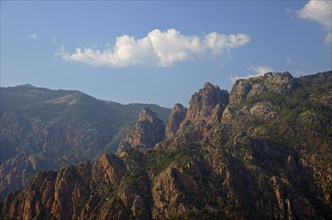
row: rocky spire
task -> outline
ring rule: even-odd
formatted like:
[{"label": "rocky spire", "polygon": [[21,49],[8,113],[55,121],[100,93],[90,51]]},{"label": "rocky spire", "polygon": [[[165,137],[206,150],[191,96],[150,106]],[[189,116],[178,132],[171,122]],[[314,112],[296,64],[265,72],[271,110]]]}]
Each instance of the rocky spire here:
[{"label": "rocky spire", "polygon": [[168,120],[166,125],[165,132],[165,137],[166,139],[170,139],[173,138],[179,128],[179,127],[181,123],[184,119],[186,115],[187,111],[187,109],[182,105],[178,103],[176,103],[171,112]]},{"label": "rocky spire", "polygon": [[185,119],[193,122],[198,120],[205,119],[211,116],[212,112],[213,109],[218,105],[220,105],[219,109],[220,108],[223,110],[228,103],[228,99],[229,95],[227,90],[222,90],[217,86],[210,84],[212,83],[206,82],[204,85],[204,87],[194,94],[192,96],[191,101],[190,99],[188,110]]},{"label": "rocky spire", "polygon": [[138,120],[136,124],[134,129],[128,134],[123,142],[123,145],[128,145],[135,147],[135,146],[152,147],[157,143],[163,140],[165,128],[163,123],[151,109],[147,107],[143,107],[140,112],[139,115]]}]

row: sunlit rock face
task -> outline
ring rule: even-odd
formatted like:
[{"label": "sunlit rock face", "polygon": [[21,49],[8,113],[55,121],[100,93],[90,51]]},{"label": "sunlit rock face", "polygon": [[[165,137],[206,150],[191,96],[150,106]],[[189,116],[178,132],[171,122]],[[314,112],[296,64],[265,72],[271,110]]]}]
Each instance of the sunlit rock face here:
[{"label": "sunlit rock face", "polygon": [[233,101],[228,103],[228,94],[208,83],[194,95],[187,111],[182,105],[175,105],[164,130],[154,113],[147,109],[142,109],[135,127],[124,139],[122,143],[127,143],[118,155],[108,154],[103,155],[93,163],[86,163],[61,169],[57,171],[39,171],[23,190],[8,194],[0,204],[2,219],[9,219],[155,219],[329,219],[332,214],[331,192],[332,180],[332,144],[331,140],[332,110],[329,101],[332,95],[332,71],[294,79],[286,73],[270,75],[244,80],[251,85],[260,85],[266,89],[259,89],[254,92],[234,92],[243,90],[233,88],[231,95]]}]

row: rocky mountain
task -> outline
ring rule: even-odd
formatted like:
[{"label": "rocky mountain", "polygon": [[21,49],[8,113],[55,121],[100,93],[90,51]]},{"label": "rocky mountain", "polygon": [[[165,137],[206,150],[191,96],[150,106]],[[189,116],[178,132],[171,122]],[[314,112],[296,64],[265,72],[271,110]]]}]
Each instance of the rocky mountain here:
[{"label": "rocky mountain", "polygon": [[53,90],[26,85],[1,89],[1,109],[0,127],[1,131],[0,146],[0,198],[2,198],[10,191],[21,188],[26,185],[33,175],[39,170],[52,169],[53,170],[87,161],[93,161],[102,154],[108,152],[115,152],[121,140],[134,125],[137,119],[137,114],[143,106],[148,106],[159,114],[163,120],[167,120],[170,110],[154,105],[133,104],[127,105],[122,105],[118,103],[98,100],[79,91]]},{"label": "rocky mountain", "polygon": [[187,112],[187,108],[186,108],[182,105],[178,103],[173,107],[166,125],[165,132],[165,138],[168,139],[172,139],[175,135],[185,117]]},{"label": "rocky mountain", "polygon": [[120,152],[125,148],[131,147],[150,148],[154,146],[157,143],[163,140],[165,128],[163,123],[151,109],[147,107],[143,107],[139,115],[138,120],[136,124],[134,129],[127,134],[125,138],[120,145]]},{"label": "rocky mountain", "polygon": [[[332,71],[307,76],[295,78],[288,73],[269,73],[262,76],[237,81],[230,93],[208,83],[192,97],[188,110],[178,104],[174,107],[167,123],[163,140],[153,146],[141,147],[141,142],[131,142],[130,147],[123,148],[119,155],[105,154],[93,163],[86,163],[76,166],[72,166],[56,171],[41,171],[34,176],[25,189],[8,194],[0,204],[2,218],[7,219],[239,219],[332,219],[332,205],[331,201],[332,185]],[[148,121],[155,115],[144,108],[141,114],[141,121]],[[131,133],[138,134],[138,128],[142,129],[140,135],[151,129],[137,124]]]},{"label": "rocky mountain", "polygon": [[194,122],[198,120],[203,120],[211,116],[214,110],[214,114],[216,114],[216,110],[218,107],[220,114],[228,103],[229,95],[229,94],[227,90],[222,90],[217,86],[211,85],[213,84],[206,82],[208,83],[205,83],[203,88],[198,91],[197,93],[193,94],[189,103],[188,110],[185,119],[185,121]]}]

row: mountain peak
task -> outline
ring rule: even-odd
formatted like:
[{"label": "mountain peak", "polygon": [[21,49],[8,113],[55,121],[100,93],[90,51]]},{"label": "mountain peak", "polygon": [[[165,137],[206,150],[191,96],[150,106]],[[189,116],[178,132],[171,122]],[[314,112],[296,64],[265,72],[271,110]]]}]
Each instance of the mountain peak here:
[{"label": "mountain peak", "polygon": [[262,76],[249,78],[250,79],[240,79],[236,81],[230,93],[229,104],[239,104],[243,100],[250,97],[266,92],[272,92],[284,95],[287,95],[295,89],[296,85],[294,77],[288,72],[279,73],[279,72],[274,73],[270,72],[266,73]]},{"label": "mountain peak", "polygon": [[209,89],[207,88],[214,88],[219,86],[214,85],[209,82],[205,82],[203,88]]},{"label": "mountain peak", "polygon": [[165,132],[165,137],[166,139],[170,139],[174,137],[180,125],[186,116],[187,110],[184,106],[178,103],[176,103],[171,112],[168,120],[166,125]]},{"label": "mountain peak", "polygon": [[194,94],[193,94],[191,99],[189,103],[188,111],[186,117],[187,120],[194,121],[205,118],[211,115],[212,111],[213,108],[219,104],[224,107],[228,104],[228,97],[229,95],[227,90],[221,90],[219,87],[212,84],[208,82],[204,83],[204,87]]},{"label": "mountain peak", "polygon": [[15,87],[26,88],[32,88],[30,89],[34,88],[38,88],[30,84],[21,84],[23,85],[19,85]]},{"label": "mountain peak", "polygon": [[125,148],[126,146],[137,147],[135,146],[153,147],[154,145],[162,140],[164,136],[164,132],[165,128],[163,123],[152,110],[148,107],[142,107],[141,111],[139,114],[138,120],[136,124],[134,129],[130,132],[127,135],[125,139],[122,143],[122,148]]},{"label": "mountain peak", "polygon": [[142,107],[140,112],[139,115],[139,119],[137,120],[141,121],[148,120],[151,122],[156,118],[157,118],[156,114],[148,107]]},{"label": "mountain peak", "polygon": [[154,112],[148,107],[145,106],[141,108],[141,113],[152,114],[154,114]]}]

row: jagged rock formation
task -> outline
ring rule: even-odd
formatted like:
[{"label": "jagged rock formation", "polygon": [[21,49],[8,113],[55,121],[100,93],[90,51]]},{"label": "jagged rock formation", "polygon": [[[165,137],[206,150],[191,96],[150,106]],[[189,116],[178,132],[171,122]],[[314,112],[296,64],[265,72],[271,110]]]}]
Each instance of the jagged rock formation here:
[{"label": "jagged rock formation", "polygon": [[274,92],[285,95],[290,93],[295,89],[296,85],[294,78],[288,71],[283,73],[276,73],[278,74],[271,73],[267,73],[262,76],[255,77],[255,78],[237,80],[230,93],[229,102],[231,104],[239,104],[243,100],[250,97],[267,92]]},{"label": "jagged rock formation", "polygon": [[[11,213],[6,217],[12,219],[16,218],[29,219],[44,219],[52,216],[57,219],[85,219],[86,213],[91,213],[98,203],[103,193],[107,193],[108,189],[106,187],[110,188],[119,184],[126,171],[126,167],[120,159],[111,155],[104,155],[92,165],[88,164],[83,164],[78,167],[70,167],[62,169],[57,173],[53,171],[43,171],[35,175],[28,186],[30,193],[22,194],[22,199],[29,201],[25,204],[9,207],[4,206],[4,210],[7,210]],[[40,203],[37,205],[34,204],[35,196],[39,195]],[[4,201],[7,202],[12,199],[15,194],[11,193]],[[22,211],[22,215],[15,214]],[[107,213],[102,215],[107,218]]]},{"label": "jagged rock formation", "polygon": [[130,133],[129,132],[121,145],[121,148],[125,148],[129,146],[134,147],[142,147],[146,148],[153,147],[157,143],[163,140],[164,136],[165,128],[163,123],[151,109],[147,107],[143,107],[139,115],[138,120],[134,129]]},{"label": "jagged rock formation", "polygon": [[[246,83],[262,88],[269,88],[265,92],[243,93],[241,89],[233,89],[231,95],[234,99],[232,103],[227,105],[222,102],[208,102],[203,106],[201,101],[210,99],[204,95],[195,95],[190,103],[195,103],[196,108],[191,107],[182,123],[190,121],[189,125],[180,127],[173,136],[157,144],[155,148],[148,148],[143,151],[135,147],[124,148],[120,156],[105,155],[93,164],[84,164],[63,169],[57,172],[49,171],[39,172],[24,190],[9,194],[0,204],[2,217],[6,219],[20,218],[37,219],[51,218],[64,219],[128,219],[132,218],[143,219],[331,219],[332,215],[331,193],[332,189],[332,128],[332,109],[329,101],[332,94],[332,71],[310,76],[295,78],[279,73],[257,78],[247,79]],[[291,87],[287,86],[270,89],[271,82],[279,82],[285,77],[294,81]],[[239,97],[240,101],[236,101],[233,97]],[[241,83],[236,82],[235,87]]]},{"label": "jagged rock formation", "polygon": [[[0,200],[10,191],[20,189],[27,184],[33,174],[42,169],[56,169],[86,161],[92,161],[104,152],[115,152],[122,138],[135,123],[142,104],[122,105],[118,103],[101,101],[77,91],[53,90],[35,87],[28,85],[13,87],[1,88],[0,125]],[[170,110],[153,105],[148,105],[166,120]]]},{"label": "jagged rock formation", "polygon": [[210,116],[213,110],[218,104],[221,105],[217,108],[221,108],[223,110],[228,103],[228,99],[229,95],[227,90],[222,90],[217,86],[211,85],[213,84],[206,82],[208,83],[205,83],[203,88],[198,91],[197,93],[193,94],[189,103],[188,110],[185,119],[185,121],[189,121],[193,122],[204,119]]},{"label": "jagged rock formation", "polygon": [[166,125],[165,132],[165,139],[171,139],[174,137],[186,115],[187,111],[187,109],[182,105],[178,103],[173,107]]}]

